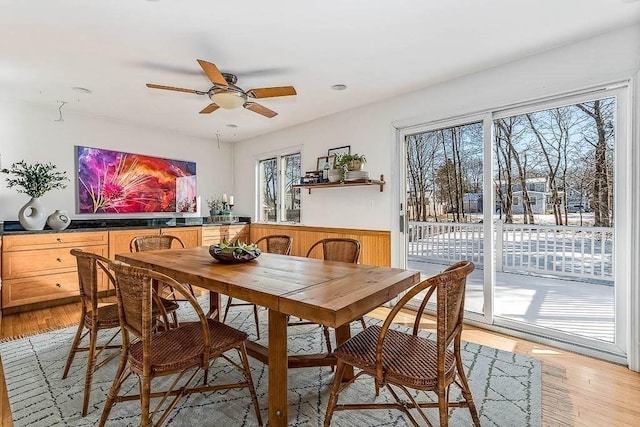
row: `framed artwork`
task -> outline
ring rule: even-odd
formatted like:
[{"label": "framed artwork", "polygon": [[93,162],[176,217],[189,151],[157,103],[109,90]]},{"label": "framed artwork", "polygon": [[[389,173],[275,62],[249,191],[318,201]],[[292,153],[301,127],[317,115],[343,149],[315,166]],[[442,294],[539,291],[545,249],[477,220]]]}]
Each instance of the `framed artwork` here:
[{"label": "framed artwork", "polygon": [[98,214],[113,213],[197,212],[196,169],[196,162],[167,159],[137,154],[80,146],[76,146],[77,192],[77,213]]},{"label": "framed artwork", "polygon": [[336,156],[334,155],[330,155],[332,156],[322,156],[317,158],[317,166],[316,170],[321,171],[324,169],[326,163],[330,164],[329,165],[329,169],[333,169],[335,165]]},{"label": "framed artwork", "polygon": [[328,156],[338,156],[344,154],[350,154],[350,145],[348,146],[338,147],[334,148],[330,148],[328,151]]}]

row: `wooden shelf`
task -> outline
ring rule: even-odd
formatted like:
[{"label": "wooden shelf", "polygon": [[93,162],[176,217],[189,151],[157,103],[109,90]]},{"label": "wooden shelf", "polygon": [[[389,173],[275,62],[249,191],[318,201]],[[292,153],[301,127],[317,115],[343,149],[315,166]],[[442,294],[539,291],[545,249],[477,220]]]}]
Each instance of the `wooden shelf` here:
[{"label": "wooden shelf", "polygon": [[308,189],[310,195],[311,189],[332,188],[347,187],[376,185],[379,186],[379,191],[383,193],[383,187],[386,183],[384,179],[383,175],[380,175],[380,180],[361,180],[338,182],[331,182],[311,184],[299,184],[293,185],[293,188],[303,188]]}]

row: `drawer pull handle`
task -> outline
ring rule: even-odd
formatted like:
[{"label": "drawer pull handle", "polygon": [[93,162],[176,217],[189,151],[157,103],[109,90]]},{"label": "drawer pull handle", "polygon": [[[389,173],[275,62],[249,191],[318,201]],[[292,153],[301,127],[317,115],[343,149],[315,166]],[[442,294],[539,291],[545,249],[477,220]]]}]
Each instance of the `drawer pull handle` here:
[{"label": "drawer pull handle", "polygon": [[55,239],[60,243],[63,243],[64,242],[63,239],[59,238]]},{"label": "drawer pull handle", "polygon": [[57,258],[58,263],[59,262],[63,262],[64,261],[60,258]]},{"label": "drawer pull handle", "polygon": [[56,283],[56,286],[59,288],[61,288],[61,284],[60,283]]}]

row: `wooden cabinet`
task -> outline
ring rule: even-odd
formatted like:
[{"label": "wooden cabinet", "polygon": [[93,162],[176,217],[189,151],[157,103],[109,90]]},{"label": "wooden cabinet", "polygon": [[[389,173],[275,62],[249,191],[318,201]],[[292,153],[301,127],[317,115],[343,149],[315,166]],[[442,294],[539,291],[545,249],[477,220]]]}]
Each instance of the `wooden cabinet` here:
[{"label": "wooden cabinet", "polygon": [[[0,243],[2,254],[0,258],[2,308],[7,313],[69,302],[79,295],[77,278],[76,259],[70,253],[70,248],[77,248],[114,259],[116,253],[128,253],[130,241],[136,236],[166,234],[174,235],[180,238],[187,248],[201,246],[202,236],[202,226],[183,227],[147,228],[106,231],[80,231],[53,233],[11,234],[2,236]],[[109,290],[109,282],[106,277],[100,276],[99,289],[103,291]],[[227,231],[227,235],[240,233]]]},{"label": "wooden cabinet", "polygon": [[220,243],[223,239],[231,242],[240,241],[247,243],[249,242],[249,230],[250,226],[247,224],[235,224],[231,225],[220,225],[202,226],[202,245],[207,246]]},{"label": "wooden cabinet", "polygon": [[196,247],[201,245],[202,237],[202,227],[185,227],[167,228],[163,228],[160,230],[161,234],[173,235],[181,239],[184,244],[186,248]]},{"label": "wooden cabinet", "polygon": [[[70,248],[77,248],[104,256],[108,256],[108,232],[70,232],[68,233],[56,233],[9,235],[3,236],[2,259],[2,306],[3,310],[30,304],[49,303],[78,295],[77,273],[75,257],[70,254]],[[99,285],[102,290],[107,290],[108,284],[107,280],[102,280]]]}]

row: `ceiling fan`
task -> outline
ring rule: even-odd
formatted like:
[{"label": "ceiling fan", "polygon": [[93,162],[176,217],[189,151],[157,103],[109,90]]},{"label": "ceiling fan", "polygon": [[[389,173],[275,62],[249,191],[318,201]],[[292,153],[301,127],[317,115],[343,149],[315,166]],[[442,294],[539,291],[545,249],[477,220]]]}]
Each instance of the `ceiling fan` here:
[{"label": "ceiling fan", "polygon": [[202,60],[197,60],[206,75],[214,85],[208,91],[204,91],[161,85],[147,83],[146,86],[150,88],[176,91],[208,96],[213,102],[200,111],[200,114],[209,114],[215,111],[219,108],[232,109],[243,107],[249,110],[269,118],[275,117],[277,113],[262,105],[247,99],[254,98],[258,99],[265,98],[296,95],[296,89],[292,86],[288,86],[256,88],[245,91],[236,85],[237,79],[236,75],[229,73],[221,73],[215,64]]}]

